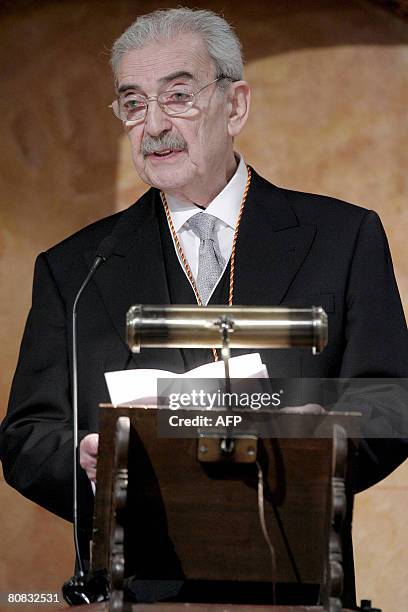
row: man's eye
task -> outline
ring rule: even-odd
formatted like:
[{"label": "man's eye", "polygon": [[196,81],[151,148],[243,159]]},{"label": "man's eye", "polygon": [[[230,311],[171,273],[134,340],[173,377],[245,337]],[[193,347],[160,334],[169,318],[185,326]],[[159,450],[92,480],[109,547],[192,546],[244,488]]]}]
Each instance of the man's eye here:
[{"label": "man's eye", "polygon": [[132,99],[131,98],[124,100],[122,103],[124,109],[128,111],[131,111],[141,109],[145,107],[146,105],[144,101],[137,99]]},{"label": "man's eye", "polygon": [[170,93],[167,98],[168,101],[173,102],[182,102],[190,100],[191,97],[189,93],[180,91],[177,91]]}]

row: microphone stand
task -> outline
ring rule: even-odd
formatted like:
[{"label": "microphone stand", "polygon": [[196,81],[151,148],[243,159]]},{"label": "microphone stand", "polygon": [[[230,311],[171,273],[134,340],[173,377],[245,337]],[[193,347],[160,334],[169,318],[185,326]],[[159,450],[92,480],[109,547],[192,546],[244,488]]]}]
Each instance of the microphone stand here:
[{"label": "microphone stand", "polygon": [[113,253],[117,240],[112,236],[107,236],[100,244],[94,261],[75,298],[72,311],[72,391],[73,413],[73,523],[75,552],[78,571],[71,579],[64,583],[62,590],[63,596],[69,605],[75,605],[88,604],[109,599],[109,586],[106,571],[90,572],[85,573],[81,556],[78,534],[78,466],[79,462],[78,425],[78,360],[77,337],[77,309],[80,298],[99,266],[107,260]]}]

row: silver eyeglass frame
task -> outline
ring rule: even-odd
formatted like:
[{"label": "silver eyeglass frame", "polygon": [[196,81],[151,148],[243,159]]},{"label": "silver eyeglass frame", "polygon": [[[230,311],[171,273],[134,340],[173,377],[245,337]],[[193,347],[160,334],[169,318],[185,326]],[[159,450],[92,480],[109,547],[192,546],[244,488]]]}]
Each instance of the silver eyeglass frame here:
[{"label": "silver eyeglass frame", "polygon": [[178,93],[178,90],[168,91],[161,92],[158,96],[144,96],[136,93],[146,104],[143,117],[133,120],[124,119],[120,116],[119,103],[119,98],[115,99],[109,106],[112,110],[116,118],[118,118],[126,127],[130,127],[144,121],[145,120],[150,102],[155,101],[157,102],[161,110],[167,115],[173,117],[185,114],[193,105],[195,97],[206,88],[215,83],[223,79],[227,79],[232,80],[231,77],[221,75],[209,83],[206,84],[195,92],[190,93],[188,92],[179,92],[189,96],[189,100],[186,101],[186,109],[180,112],[174,113],[169,113],[164,104],[160,102],[160,98],[166,94],[173,93]]}]

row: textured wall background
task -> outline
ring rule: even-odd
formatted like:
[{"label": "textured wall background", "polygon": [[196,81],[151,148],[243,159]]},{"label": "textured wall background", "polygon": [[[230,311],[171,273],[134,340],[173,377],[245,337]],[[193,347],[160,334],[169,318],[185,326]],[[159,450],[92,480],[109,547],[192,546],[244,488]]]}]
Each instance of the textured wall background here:
[{"label": "textured wall background", "polygon": [[[406,313],[408,308],[408,263],[406,244],[408,214],[405,204],[408,193],[407,109],[408,105],[408,23],[364,1],[337,2],[333,0],[260,1],[239,6],[233,0],[184,3],[222,11],[236,26],[247,56],[246,75],[254,90],[252,117],[236,147],[255,168],[272,182],[290,188],[330,194],[377,210],[387,230]],[[113,98],[113,87],[108,64],[108,50],[113,40],[138,14],[179,3],[120,0],[115,2],[90,0],[4,2],[0,14],[2,95],[0,102],[2,145],[0,152],[0,327],[2,331],[0,402],[4,413],[20,340],[29,305],[33,264],[36,254],[84,225],[132,203],[146,188],[132,170],[127,140],[107,107]],[[405,609],[408,596],[406,573],[408,540],[404,512],[408,502],[407,467],[405,463],[391,477],[356,498],[355,537],[358,596],[371,598],[385,612]],[[0,565],[0,591],[55,591],[72,572],[73,558],[70,526],[20,496],[0,480],[0,540],[3,544]]]}]

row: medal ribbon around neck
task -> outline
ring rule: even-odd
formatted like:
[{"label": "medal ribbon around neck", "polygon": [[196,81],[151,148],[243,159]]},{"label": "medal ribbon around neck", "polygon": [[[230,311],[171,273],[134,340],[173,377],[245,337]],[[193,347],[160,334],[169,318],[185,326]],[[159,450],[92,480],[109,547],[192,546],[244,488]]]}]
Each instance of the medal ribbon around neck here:
[{"label": "medal ribbon around neck", "polygon": [[[241,202],[234,233],[230,262],[229,292],[228,297],[228,306],[232,306],[233,302],[234,288],[235,263],[236,245],[239,228],[245,205],[251,180],[251,168],[247,166],[248,175],[243,195]],[[164,192],[160,192],[161,198],[174,242],[190,283],[193,289],[198,306],[204,306],[198,292],[196,283],[174,227],[172,218]],[[211,348],[215,362],[219,360],[216,348]]]}]

